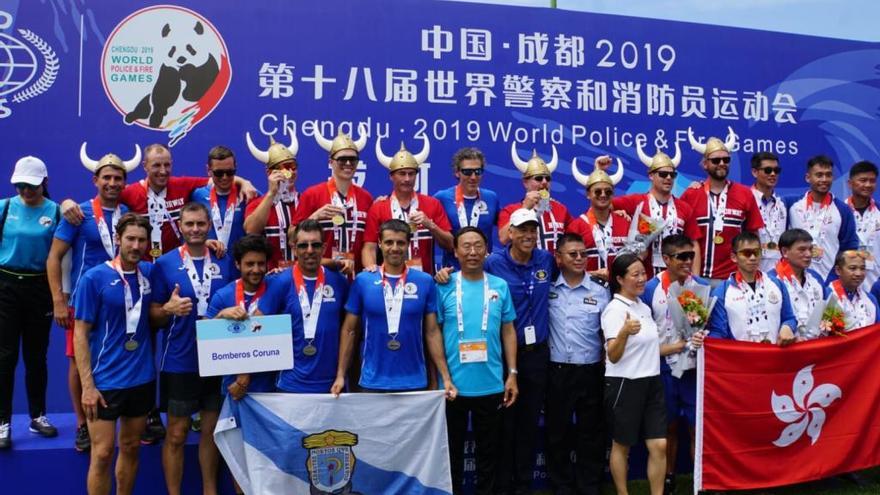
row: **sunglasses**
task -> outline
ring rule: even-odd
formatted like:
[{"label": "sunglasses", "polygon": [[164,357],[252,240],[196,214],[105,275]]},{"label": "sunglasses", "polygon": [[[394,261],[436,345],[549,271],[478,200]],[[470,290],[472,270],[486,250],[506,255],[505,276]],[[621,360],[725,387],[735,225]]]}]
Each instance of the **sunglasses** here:
[{"label": "sunglasses", "polygon": [[459,171],[462,175],[467,176],[482,176],[484,172],[484,168],[471,168],[467,169],[459,169]]},{"label": "sunglasses", "polygon": [[771,175],[774,174],[778,175],[782,172],[782,168],[778,166],[776,167],[765,167],[758,169],[767,175]]},{"label": "sunglasses", "polygon": [[548,175],[539,175],[537,176],[533,176],[532,179],[536,182],[550,182],[552,178]]},{"label": "sunglasses", "polygon": [[682,252],[676,253],[668,256],[678,261],[687,262],[693,261],[695,257],[695,251],[684,251]]},{"label": "sunglasses", "polygon": [[737,251],[737,254],[740,254],[747,258],[756,257],[760,258],[762,255],[762,248],[748,248],[746,249],[741,249]]},{"label": "sunglasses", "polygon": [[597,190],[593,190],[593,194],[598,197],[606,197],[604,196],[611,197],[613,194],[613,189],[595,189]]},{"label": "sunglasses", "polygon": [[728,164],[732,161],[730,157],[715,157],[717,158],[712,158],[708,159],[712,164],[717,165],[722,164],[720,163]]},{"label": "sunglasses", "polygon": [[312,242],[305,242],[295,243],[295,247],[300,250],[306,250],[310,248],[316,251],[321,249],[323,245],[323,242],[314,241]]},{"label": "sunglasses", "polygon": [[356,165],[359,161],[359,157],[355,156],[345,156],[332,159],[341,165]]},{"label": "sunglasses", "polygon": [[570,251],[566,253],[565,254],[573,259],[577,259],[581,258],[586,259],[588,256],[588,251],[586,250],[581,250],[579,251]]},{"label": "sunglasses", "polygon": [[678,175],[677,171],[657,171],[659,172],[655,172],[657,176],[663,179],[671,178],[675,179]]},{"label": "sunglasses", "polygon": [[234,177],[236,173],[236,169],[232,169],[228,170],[212,170],[212,175],[216,178],[230,177]]},{"label": "sunglasses", "polygon": [[20,191],[24,190],[28,190],[32,191],[35,190],[41,186],[39,185],[34,185],[26,183],[16,183],[14,186]]}]

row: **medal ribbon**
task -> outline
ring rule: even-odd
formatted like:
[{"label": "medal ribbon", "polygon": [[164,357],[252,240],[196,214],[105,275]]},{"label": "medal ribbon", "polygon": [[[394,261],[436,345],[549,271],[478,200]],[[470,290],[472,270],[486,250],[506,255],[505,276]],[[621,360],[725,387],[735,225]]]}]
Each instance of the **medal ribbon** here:
[{"label": "medal ribbon", "polygon": [[284,261],[292,261],[293,257],[289,249],[287,241],[287,229],[291,222],[292,215],[289,208],[292,202],[294,210],[298,204],[298,195],[294,194],[292,201],[276,201],[274,204],[279,230],[279,245]]},{"label": "medal ribbon", "polygon": [[755,298],[751,301],[746,301],[748,309],[748,316],[747,325],[750,336],[756,339],[755,342],[760,342],[766,339],[770,331],[766,328],[767,321],[766,317],[767,313],[765,305],[766,293],[763,277],[761,272],[757,272],[755,278],[755,287],[754,291],[749,284],[745,282],[740,271],[736,271],[734,276],[738,289],[746,294],[753,293]]},{"label": "medal ribbon", "polygon": [[310,342],[315,338],[318,320],[323,298],[323,288],[325,281],[325,274],[323,266],[318,268],[313,298],[310,305],[302,271],[298,264],[292,267],[293,274],[292,278],[299,302],[302,314],[304,334],[304,338]]},{"label": "medal ribbon", "polygon": [[167,222],[171,227],[176,237],[180,240],[180,233],[176,224],[171,217],[167,209],[166,200],[167,188],[163,189],[160,193],[155,193],[144,178],[139,183],[146,191],[148,207],[148,217],[152,228],[151,233],[151,247],[154,249],[159,249],[164,251],[162,247],[162,225]]},{"label": "medal ribbon", "polygon": [[477,227],[478,225],[480,214],[480,201],[479,188],[471,213],[469,222],[467,219],[462,185],[460,184],[455,187],[455,201],[458,219],[460,228],[466,226]]},{"label": "medal ribbon", "polygon": [[[105,251],[110,259],[114,259],[116,248],[115,239],[111,234],[104,217],[104,211],[101,205],[99,197],[97,195],[92,201],[92,209],[98,232]],[[111,229],[115,232],[118,221],[121,214],[120,207],[117,205],[113,212],[111,219]]]},{"label": "medal ribbon", "polygon": [[724,229],[724,215],[726,211],[726,206],[730,182],[726,181],[722,192],[718,195],[717,204],[713,200],[709,181],[705,181],[703,186],[707,196],[708,211],[713,220],[713,224],[711,230],[709,238],[713,238],[717,235],[720,235]]},{"label": "medal ribbon", "polygon": [[[861,248],[869,251],[874,242],[874,234],[880,225],[880,211],[876,206],[875,201],[871,199],[868,207],[862,215],[854,206],[851,195],[847,200],[847,204],[851,207],[856,222],[857,234],[860,240]],[[871,230],[872,222],[873,221],[874,231]]]},{"label": "medal ribbon", "polygon": [[[667,203],[661,205],[651,193],[647,193],[648,198],[649,214],[652,219],[664,220],[664,227],[663,234],[659,236],[653,241],[651,246],[652,252],[652,263],[654,267],[665,268],[666,266],[662,258],[662,238],[677,233],[677,212],[674,198],[670,197]],[[635,212],[641,212],[643,203],[636,208]],[[638,222],[638,216],[633,220]],[[664,215],[664,207],[666,211]]]},{"label": "medal ribbon", "polygon": [[765,203],[763,199],[763,193],[753,186],[752,190],[765,224],[765,228],[761,229],[762,244],[766,245],[769,242],[778,243],[779,237],[784,230],[785,224],[785,210],[781,200],[774,194],[771,195],[770,200]]},{"label": "medal ribbon", "polygon": [[592,206],[585,214],[580,216],[590,225],[599,256],[598,268],[602,269],[608,266],[609,247],[612,246],[612,233],[613,219],[610,214],[605,225],[600,226],[594,212]]},{"label": "medal ribbon", "polygon": [[218,240],[228,247],[235,211],[238,204],[238,199],[237,188],[234,181],[227,197],[227,203],[225,212],[221,219],[219,208],[216,187],[210,188],[210,198],[209,198],[212,221]]},{"label": "medal ribbon", "polygon": [[137,303],[133,302],[133,296],[129,285],[122,270],[120,256],[116,256],[112,261],[105,262],[118,273],[123,285],[123,287],[126,315],[126,335],[130,336],[130,340],[134,337],[140,320],[143,297],[143,293],[147,284],[146,279],[137,267],[135,269],[137,276],[139,288],[139,297]]},{"label": "medal ribbon", "polygon": [[[392,192],[390,199],[390,203],[392,218],[399,219],[405,222],[409,223],[409,211],[418,210],[418,195],[413,193],[412,199],[406,211],[403,210],[394,192]],[[419,244],[418,233],[417,231],[413,233],[408,252],[408,258],[413,259],[419,257]]]},{"label": "medal ribbon", "polygon": [[396,287],[392,288],[390,283],[386,277],[383,265],[380,269],[380,273],[382,278],[383,296],[389,336],[394,340],[399,332],[399,327],[402,309],[404,290],[408,268],[405,267],[397,283]]},{"label": "medal ribbon", "polygon": [[260,299],[266,291],[266,285],[265,280],[262,280],[256,292],[254,293],[250,302],[246,307],[245,302],[245,297],[244,284],[242,279],[238,279],[235,283],[235,304],[245,310],[250,315],[254,315],[258,307],[258,303]]},{"label": "medal ribbon", "polygon": [[818,212],[814,215],[813,210],[814,203],[810,191],[805,194],[806,201],[805,212],[804,212],[807,229],[817,244],[821,244],[821,239],[824,238],[825,231],[822,227],[826,222],[830,210],[829,206],[832,201],[832,195],[830,192],[826,194],[818,208]]},{"label": "medal ribbon", "polygon": [[[457,324],[459,340],[464,340],[463,308],[463,304],[462,275],[460,271],[456,279],[456,306]],[[485,339],[488,326],[489,302],[489,283],[487,275],[483,273],[483,300],[481,326],[481,337]]]},{"label": "medal ribbon", "polygon": [[867,310],[865,298],[861,297],[861,289],[857,288],[853,295],[853,300],[849,297],[840,280],[839,279],[832,282],[831,286],[837,296],[845,315],[846,331],[856,328],[860,328],[874,322],[867,322]]},{"label": "medal ribbon", "polygon": [[[333,225],[333,230],[334,242],[337,248],[341,252],[346,253],[350,252],[356,241],[356,236],[357,232],[356,225],[359,216],[356,198],[354,196],[354,184],[350,184],[344,200],[338,191],[335,178],[331,176],[327,183],[327,187],[330,199],[332,205],[339,207],[345,210],[342,214],[344,221],[342,225]],[[349,216],[349,208],[351,208],[351,225],[349,228],[346,221]]]},{"label": "medal ribbon", "polygon": [[185,244],[179,248],[179,253],[196,296],[197,300],[197,315],[201,317],[206,313],[211,290],[212,276],[212,263],[210,252],[206,247],[202,272],[201,279],[196,271],[193,259]]},{"label": "medal ribbon", "polygon": [[[559,235],[555,216],[553,212],[551,199],[543,200],[539,201],[539,206],[536,211],[539,217],[538,236],[539,248],[547,250],[551,250],[550,245],[550,240],[545,238],[545,234],[551,232],[553,236],[553,249],[555,249],[555,245]],[[549,215],[549,224],[545,218],[545,214]]]}]

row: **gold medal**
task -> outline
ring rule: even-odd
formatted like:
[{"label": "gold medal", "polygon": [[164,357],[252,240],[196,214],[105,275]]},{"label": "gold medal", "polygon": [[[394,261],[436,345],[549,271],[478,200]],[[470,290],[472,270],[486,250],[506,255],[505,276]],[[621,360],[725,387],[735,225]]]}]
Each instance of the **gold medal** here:
[{"label": "gold medal", "polygon": [[152,258],[157,258],[161,256],[163,251],[159,248],[152,248],[149,253]]},{"label": "gold medal", "polygon": [[724,243],[724,239],[722,235],[719,234],[714,237],[714,243],[719,245]]},{"label": "gold medal", "polygon": [[342,226],[345,222],[345,220],[343,216],[339,214],[337,214],[332,217],[331,221],[333,225],[338,226]]},{"label": "gold medal", "polygon": [[311,344],[307,344],[303,349],[303,354],[307,356],[314,356],[317,352],[317,350],[315,346]]},{"label": "gold medal", "polygon": [[769,250],[776,250],[777,248],[777,243],[775,242],[769,242],[766,244],[766,248]]},{"label": "gold medal", "polygon": [[821,247],[817,246],[814,245],[812,248],[811,253],[812,251],[812,256],[814,259],[818,259],[822,257],[824,253],[824,251]]},{"label": "gold medal", "polygon": [[387,344],[387,348],[392,351],[396,351],[400,349],[401,348],[401,344],[399,341],[395,340],[390,340]]},{"label": "gold medal", "polygon": [[137,349],[139,345],[137,341],[133,340],[129,340],[125,342],[124,347],[127,351],[133,351]]},{"label": "gold medal", "polygon": [[288,180],[292,177],[293,173],[289,170],[284,169],[282,172],[283,176]]},{"label": "gold medal", "polygon": [[550,198],[550,193],[547,189],[543,189],[539,191],[539,194],[540,198],[545,200]]},{"label": "gold medal", "polygon": [[412,233],[416,233],[418,230],[418,225],[416,224],[410,224],[410,229]]}]

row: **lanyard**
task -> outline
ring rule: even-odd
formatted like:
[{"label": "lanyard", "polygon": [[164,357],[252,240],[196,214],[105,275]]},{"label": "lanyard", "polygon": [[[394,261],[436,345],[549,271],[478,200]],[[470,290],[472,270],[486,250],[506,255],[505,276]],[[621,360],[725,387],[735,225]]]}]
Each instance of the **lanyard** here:
[{"label": "lanyard", "polygon": [[[334,242],[337,248],[340,252],[347,253],[351,251],[356,241],[357,230],[356,225],[358,220],[359,214],[356,198],[354,196],[354,184],[350,184],[343,201],[342,195],[338,191],[335,178],[331,177],[327,183],[328,194],[332,205],[344,209],[345,213],[339,217],[339,221],[336,217],[332,218]],[[351,208],[351,222],[350,226],[347,224],[346,219]]]},{"label": "lanyard", "polygon": [[455,187],[455,201],[458,219],[460,228],[466,226],[477,227],[484,202],[480,198],[479,189],[471,211],[470,220],[467,220],[466,210],[464,200],[465,199],[462,186],[460,184]]},{"label": "lanyard", "polygon": [[132,338],[137,331],[138,325],[140,320],[143,297],[143,293],[147,284],[146,280],[137,267],[135,269],[137,275],[139,290],[139,297],[137,303],[133,302],[133,296],[129,285],[122,270],[120,257],[116,256],[113,260],[106,263],[117,272],[123,284],[126,316],[126,334]]},{"label": "lanyard", "polygon": [[822,227],[826,223],[832,199],[831,193],[827,193],[818,207],[818,211],[814,215],[812,210],[814,203],[810,191],[805,194],[805,210],[804,214],[807,225],[807,229],[817,244],[821,244],[821,241],[824,236],[825,232]]},{"label": "lanyard", "polygon": [[785,229],[785,211],[781,200],[774,194],[770,196],[770,200],[765,203],[762,192],[753,187],[753,192],[766,227],[761,231],[764,235],[763,244],[770,242],[776,243],[780,235]]},{"label": "lanyard", "polygon": [[162,250],[162,226],[166,223],[170,224],[175,236],[180,240],[180,234],[177,226],[171,217],[167,209],[166,200],[167,188],[163,189],[161,193],[157,193],[149,187],[146,180],[142,179],[139,184],[145,189],[147,195],[148,217],[152,228],[151,235],[151,240],[152,248]]},{"label": "lanyard", "polygon": [[724,215],[726,211],[726,204],[727,202],[730,183],[726,181],[722,192],[718,195],[717,204],[713,200],[709,181],[704,182],[704,189],[707,195],[708,210],[713,221],[712,231],[710,237],[714,236],[716,232],[720,235],[724,228]]},{"label": "lanyard", "polygon": [[399,279],[396,286],[392,289],[391,285],[386,276],[383,265],[380,270],[383,292],[383,296],[386,316],[388,329],[388,334],[394,339],[398,335],[403,302],[404,288],[406,283],[407,267],[404,267],[404,270]]},{"label": "lanyard", "polygon": [[752,298],[747,297],[747,327],[749,334],[759,342],[766,340],[770,332],[767,326],[767,309],[765,305],[766,295],[765,285],[762,274],[758,272],[755,278],[755,287],[754,291],[749,284],[743,280],[741,273],[737,271],[734,276],[735,281],[739,290],[745,294],[754,293]]},{"label": "lanyard", "polygon": [[[652,253],[652,263],[654,267],[665,268],[666,266],[662,258],[662,238],[673,234],[678,233],[677,212],[674,198],[670,197],[666,203],[661,205],[651,193],[647,193],[648,203],[650,217],[654,219],[664,219],[664,225],[663,235],[657,236],[651,245]],[[637,213],[642,211],[641,205],[636,209]],[[663,212],[665,206],[665,216]],[[637,218],[632,221],[638,221]]]},{"label": "lanyard", "polygon": [[[456,306],[457,324],[459,340],[464,340],[463,304],[462,275],[460,271],[456,280]],[[481,326],[481,336],[485,340],[488,327],[489,301],[489,285],[488,278],[484,272],[483,277],[483,300]]]},{"label": "lanyard", "polygon": [[[95,197],[92,201],[92,205],[93,213],[97,228],[103,247],[109,258],[113,259],[115,256],[116,244],[104,219],[104,211],[101,205],[99,197]],[[115,231],[121,212],[118,204],[113,212],[111,219],[111,229]]]},{"label": "lanyard", "polygon": [[290,261],[292,258],[287,241],[287,228],[291,223],[290,205],[293,204],[294,209],[296,209],[298,196],[294,195],[292,202],[280,201],[275,202],[274,206],[278,223],[279,232],[278,237],[279,241],[279,245],[283,260]]},{"label": "lanyard", "polygon": [[186,245],[179,247],[179,254],[183,262],[197,299],[197,315],[201,317],[206,313],[210,296],[212,279],[214,274],[219,272],[219,268],[212,262],[209,250],[205,249],[204,263],[202,269],[201,278],[196,271],[193,259],[189,253]]},{"label": "lanyard", "polygon": [[859,237],[861,249],[869,249],[873,244],[875,239],[873,234],[877,231],[880,224],[880,211],[876,206],[875,202],[872,198],[869,205],[863,214],[856,209],[853,204],[852,197],[848,197],[847,202],[853,213],[856,223],[857,236]]},{"label": "lanyard", "polygon": [[598,268],[601,269],[608,267],[608,260],[609,252],[613,246],[612,230],[613,224],[613,219],[610,213],[605,225],[599,224],[592,206],[585,215],[581,215],[582,219],[586,221],[591,227],[594,240],[598,253]]},{"label": "lanyard", "polygon": [[239,278],[235,283],[235,304],[243,309],[245,309],[248,315],[254,315],[258,307],[258,303],[260,299],[266,291],[266,285],[265,280],[261,281],[260,285],[255,293],[253,293],[250,303],[246,306],[245,303],[245,294],[243,280]]},{"label": "lanyard", "polygon": [[213,224],[217,238],[226,246],[229,246],[229,241],[235,212],[238,202],[236,186],[234,182],[229,193],[228,192],[226,209],[224,214],[221,218],[218,202],[218,195],[215,187],[211,187],[209,198]]},{"label": "lanyard", "polygon": [[845,327],[847,331],[855,328],[859,328],[873,322],[867,322],[867,309],[864,296],[863,298],[859,287],[855,291],[853,300],[849,297],[840,280],[839,279],[832,282],[831,286],[838,298],[845,316]]},{"label": "lanyard", "polygon": [[311,303],[309,301],[303,275],[299,265],[293,265],[292,270],[293,274],[292,278],[299,302],[302,314],[304,335],[306,340],[311,341],[315,338],[318,321],[323,298],[323,288],[325,281],[324,267],[318,267],[317,278]]},{"label": "lanyard", "polygon": [[[409,223],[409,215],[411,211],[418,210],[419,203],[418,200],[418,195],[414,193],[408,208],[404,211],[394,192],[391,193],[390,204],[392,218],[401,220],[405,222]],[[413,234],[409,249],[409,259],[417,258],[419,255],[419,245],[418,232],[415,225],[411,225],[411,229],[413,229]]]},{"label": "lanyard", "polygon": [[[539,224],[538,240],[540,249],[551,250],[549,244],[550,240],[545,238],[545,234],[553,236],[553,250],[559,235],[556,219],[553,210],[551,200],[543,200],[543,199],[539,202],[539,206],[536,211],[540,219]],[[549,225],[546,224],[544,215],[545,213],[549,215]],[[546,206],[543,202],[546,201]]]}]

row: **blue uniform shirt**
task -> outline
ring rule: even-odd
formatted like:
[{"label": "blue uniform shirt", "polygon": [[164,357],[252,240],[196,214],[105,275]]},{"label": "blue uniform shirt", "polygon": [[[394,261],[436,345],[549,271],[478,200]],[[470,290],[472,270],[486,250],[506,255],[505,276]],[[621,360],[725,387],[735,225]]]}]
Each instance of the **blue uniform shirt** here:
[{"label": "blue uniform shirt", "polygon": [[[230,251],[236,241],[245,235],[244,227],[243,226],[246,203],[242,201],[236,205],[228,243],[226,246]],[[209,222],[210,226],[209,239],[218,239],[213,221],[213,213],[211,212],[210,195],[212,186],[208,185],[194,190],[191,197],[192,201],[198,202],[206,206],[209,212]],[[225,214],[228,203],[229,195],[217,195],[217,202],[220,213],[221,220],[225,220]]]},{"label": "blue uniform shirt", "polygon": [[[134,351],[125,350],[124,344],[131,338],[126,333],[126,314],[124,286],[117,271],[105,263],[101,263],[87,272],[80,281],[75,302],[75,318],[92,324],[88,337],[91,356],[91,367],[96,388],[100,390],[114,390],[134,387],[155,380],[155,369],[149,323],[149,309],[152,299],[149,288],[141,295],[136,273],[125,274],[134,303],[142,296],[140,317],[134,339],[139,344]],[[138,267],[144,277],[149,281],[152,264],[140,261]]]},{"label": "blue uniform shirt", "polygon": [[[717,298],[707,326],[710,337],[722,338],[747,341],[758,338],[755,332],[763,329],[753,325],[748,325],[749,314],[749,308],[753,303],[738,286],[735,280],[736,272],[712,290],[712,296]],[[788,292],[784,285],[778,279],[764,275],[764,284],[766,292],[764,307],[767,319],[763,330],[770,331],[765,337],[772,343],[776,343],[779,331],[783,325],[787,325],[796,332],[797,326],[797,321],[791,306]]]},{"label": "blue uniform shirt", "polygon": [[[111,259],[105,249],[100,236],[95,218],[91,200],[79,204],[85,218],[79,226],[70,223],[62,217],[58,228],[55,232],[54,237],[68,244],[72,250],[72,263],[70,281],[72,289],[71,300],[75,299],[78,286],[77,282],[89,269]],[[113,209],[104,209],[104,222],[111,237],[111,240],[115,238],[115,233],[112,225]],[[129,210],[126,206],[120,204],[120,216]],[[114,246],[114,253],[119,252]]]},{"label": "blue uniform shirt", "polygon": [[550,360],[555,363],[590,364],[602,361],[603,342],[600,333],[602,311],[610,301],[610,294],[606,284],[593,279],[586,274],[580,284],[570,288],[561,273],[550,288],[549,299],[549,333]]},{"label": "blue uniform shirt", "polygon": [[[456,281],[462,274],[458,272],[453,274],[448,283],[437,287],[438,304],[438,321],[442,327],[446,357],[452,380],[462,396],[478,397],[503,392],[503,349],[501,333],[501,324],[515,321],[516,316],[507,283],[501,278],[487,274],[489,285],[489,303],[486,333],[482,332],[482,319],[484,300],[484,286],[483,281],[462,280],[462,311],[464,322],[462,335],[458,329],[458,323],[456,293]],[[486,340],[488,361],[462,364],[460,360],[459,349],[460,342]]]},{"label": "blue uniform shirt", "polygon": [[[235,300],[235,294],[236,282],[230,282],[215,293],[211,299],[205,318],[215,318],[222,310],[236,305]],[[271,371],[270,372],[250,373],[251,379],[248,388],[248,392],[274,392],[277,372]],[[236,379],[236,375],[224,375],[222,383],[221,393],[227,393],[227,387]],[[245,308],[248,308],[253,299],[254,295],[245,291],[244,296]],[[263,295],[258,303],[258,307],[261,302],[268,297],[272,297],[268,290]]]},{"label": "blue uniform shirt", "polygon": [[[437,312],[435,285],[431,276],[419,270],[407,270],[403,300],[397,339],[401,346],[395,352],[386,347],[390,340],[386,318],[381,274],[377,271],[357,274],[345,307],[346,312],[359,316],[364,333],[361,350],[362,358],[360,385],[365,388],[380,390],[411,390],[422,389],[427,386],[427,376],[423,332],[423,319],[425,315]],[[399,277],[388,276],[389,283],[396,287]]]},{"label": "blue uniform shirt", "polygon": [[536,343],[542,343],[547,340],[549,333],[549,318],[548,301],[551,284],[551,276],[555,265],[553,256],[546,250],[534,249],[530,260],[525,264],[520,264],[511,258],[509,247],[489,255],[484,265],[486,271],[505,280],[508,284],[515,308],[516,316],[515,323],[519,347],[525,345],[525,339],[524,330],[526,326],[535,325]]},{"label": "blue uniform shirt", "polygon": [[[277,295],[272,298],[276,305],[272,307],[260,304],[261,311],[271,310],[269,314],[291,314],[294,360],[294,369],[280,371],[277,382],[277,388],[283,392],[304,393],[329,393],[336,376],[339,348],[339,335],[344,313],[344,307],[348,294],[348,283],[346,278],[335,271],[324,269],[325,277],[323,295],[315,337],[311,343],[316,349],[317,353],[309,357],[302,352],[308,343],[305,339],[301,306],[292,279],[292,269],[288,269],[273,278],[269,290]],[[303,278],[310,304],[314,299],[315,279]]]},{"label": "blue uniform shirt", "polygon": [[0,244],[0,266],[13,271],[17,269],[32,272],[46,272],[46,263],[54,232],[60,219],[58,204],[48,199],[44,199],[41,205],[33,207],[25,205],[19,195],[0,201],[0,210],[8,205],[8,209]]},{"label": "blue uniform shirt", "polygon": [[[196,342],[197,299],[178,249],[175,249],[159,257],[151,274],[151,279],[154,302],[163,304],[169,300],[176,283],[180,286],[180,297],[191,297],[193,308],[189,315],[182,317],[172,316],[166,329],[160,353],[160,371],[179,373],[192,373],[198,371],[198,360]],[[232,279],[231,275],[232,256],[217,258],[212,255],[212,262],[219,267],[219,273],[215,274],[211,284],[210,296],[212,296]],[[195,270],[201,277],[204,259],[194,261]]]},{"label": "blue uniform shirt", "polygon": [[[464,198],[465,218],[469,223],[473,211],[474,205],[479,204],[480,213],[477,227],[484,233],[489,241],[487,248],[491,254],[492,241],[495,237],[493,231],[497,221],[500,208],[499,201],[495,192],[491,190],[479,188],[480,198]],[[455,202],[455,193],[457,185],[437,192],[434,196],[441,204],[452,227],[452,234],[462,227]],[[450,266],[457,270],[461,268],[453,252],[442,249],[442,266]]]}]

